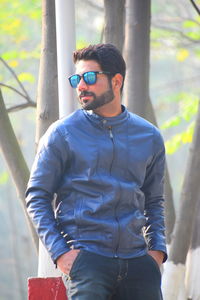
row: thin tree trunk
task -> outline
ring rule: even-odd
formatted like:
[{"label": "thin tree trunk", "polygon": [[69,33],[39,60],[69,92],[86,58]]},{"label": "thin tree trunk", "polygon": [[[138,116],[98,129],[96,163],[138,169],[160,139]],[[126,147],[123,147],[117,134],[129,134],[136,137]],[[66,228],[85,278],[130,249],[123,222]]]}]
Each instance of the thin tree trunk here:
[{"label": "thin tree trunk", "polygon": [[15,184],[19,200],[20,200],[31,234],[36,250],[38,247],[38,240],[37,235],[27,213],[25,201],[25,192],[29,176],[29,170],[24,158],[13,129],[7,113],[2,94],[0,89],[0,143],[3,155],[10,171],[10,173]]},{"label": "thin tree trunk", "polygon": [[[55,0],[42,0],[42,34],[41,53],[39,74],[38,89],[37,108],[36,131],[36,148],[38,144],[41,137],[46,131],[49,126],[55,121],[59,118],[58,88],[57,63],[56,36],[55,8]],[[39,250],[38,277],[52,277],[61,275],[56,269],[53,263],[50,258],[49,254],[40,240]]]},{"label": "thin tree trunk", "polygon": [[67,79],[70,75],[74,73],[74,65],[72,61],[72,54],[76,47],[75,22],[75,1],[67,0],[63,1],[59,0],[55,0],[56,16],[56,25],[57,47],[57,54],[58,76],[59,98],[59,114],[60,118],[64,117],[72,113],[78,107],[78,103],[75,91],[71,87]]},{"label": "thin tree trunk", "polygon": [[59,115],[58,96],[57,66],[56,36],[55,13],[55,0],[42,0],[42,34],[41,53],[39,74],[38,87],[37,108],[36,131],[36,147],[38,142],[41,137],[45,132],[52,122],[58,119]]},{"label": "thin tree trunk", "polygon": [[141,116],[145,117],[147,104],[149,95],[149,69],[150,65],[149,61],[150,37],[150,15],[151,1],[149,0],[144,1],[136,0],[127,0],[126,9],[126,20],[125,43],[124,55],[127,63],[127,76],[125,84],[124,95],[124,101],[129,110]]},{"label": "thin tree trunk", "polygon": [[[127,64],[127,77],[125,83],[124,101],[129,110],[145,118],[157,126],[157,122],[151,101],[149,95],[149,74],[150,62],[149,64],[150,56],[150,17],[151,1],[127,0],[126,13],[127,14],[126,21],[126,35],[124,53]],[[171,241],[171,236],[175,221],[175,212],[173,202],[173,197],[171,185],[168,170],[166,166],[165,187],[165,202],[166,238],[168,245]]]},{"label": "thin tree trunk", "polygon": [[200,106],[197,117],[195,130],[192,143],[190,148],[189,155],[187,163],[186,170],[181,193],[181,203],[179,215],[175,226],[174,233],[174,238],[171,247],[169,258],[171,260],[176,264],[180,263],[185,265],[185,262],[191,239],[192,233],[193,224],[195,212],[196,204],[199,198],[200,192],[199,176],[200,164]]},{"label": "thin tree trunk", "polygon": [[104,38],[105,42],[114,44],[121,52],[123,51],[124,39],[124,34],[125,14],[125,0],[118,0],[112,1],[108,0],[104,0],[105,17]]},{"label": "thin tree trunk", "polygon": [[[176,300],[180,290],[184,290],[184,276],[186,259],[190,245],[191,240],[195,214],[198,200],[199,200],[200,190],[199,178],[200,162],[200,105],[199,107],[195,129],[192,143],[190,149],[189,156],[187,162],[186,170],[181,193],[180,209],[173,233],[174,238],[173,238],[170,250],[169,257],[164,274],[164,295],[166,300]],[[176,278],[176,281],[173,279]],[[169,286],[171,287],[169,290]]]},{"label": "thin tree trunk", "polygon": [[[171,243],[173,230],[174,229],[175,219],[175,211],[173,199],[173,191],[171,185],[168,168],[167,164],[166,163],[165,176],[165,184],[164,188],[165,200],[165,214],[166,234],[166,241],[168,245]],[[154,110],[152,104],[150,97],[149,100],[147,103],[147,107],[146,111],[145,118],[151,122],[155,125],[158,126]]]},{"label": "thin tree trunk", "polygon": [[200,284],[199,286],[200,278],[200,258],[199,260],[200,254],[200,232],[199,227],[200,229],[200,194],[199,197],[197,205],[195,211],[194,220],[194,224],[191,244],[190,249],[187,256],[186,271],[186,287],[187,295],[188,299],[197,300],[199,299],[200,293]]},{"label": "thin tree trunk", "polygon": [[17,286],[18,293],[20,298],[20,300],[25,300],[25,297],[23,289],[23,275],[20,269],[20,266],[22,262],[20,253],[21,249],[17,246],[17,238],[19,234],[20,229],[17,223],[15,209],[14,211],[15,205],[15,198],[14,200],[11,193],[11,189],[9,189],[7,193],[8,193],[7,198],[8,196],[9,201],[7,201],[7,206],[8,216],[10,221],[11,229],[10,249],[8,250],[12,252],[13,259],[12,257],[13,262],[14,276],[13,280],[16,282]]}]

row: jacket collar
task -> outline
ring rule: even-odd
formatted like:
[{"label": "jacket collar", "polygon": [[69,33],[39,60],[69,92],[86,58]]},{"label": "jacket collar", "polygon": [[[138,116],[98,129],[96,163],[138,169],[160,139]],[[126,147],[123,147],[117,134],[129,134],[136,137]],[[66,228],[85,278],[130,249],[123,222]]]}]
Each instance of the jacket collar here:
[{"label": "jacket collar", "polygon": [[125,106],[124,105],[120,105],[122,106],[122,113],[114,117],[103,117],[94,113],[93,111],[89,111],[83,110],[83,111],[87,118],[89,118],[92,122],[96,123],[96,125],[104,127],[116,126],[121,124],[127,120],[129,115],[127,110]]}]

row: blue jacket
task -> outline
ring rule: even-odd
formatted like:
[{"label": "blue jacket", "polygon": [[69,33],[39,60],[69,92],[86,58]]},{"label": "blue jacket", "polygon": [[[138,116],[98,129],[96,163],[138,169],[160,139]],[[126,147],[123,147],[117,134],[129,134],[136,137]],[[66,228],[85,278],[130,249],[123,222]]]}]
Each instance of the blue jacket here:
[{"label": "blue jacket", "polygon": [[[40,237],[54,261],[61,255],[73,248],[80,248],[103,255],[111,257],[130,258],[146,255],[147,249],[166,251],[164,229],[163,200],[163,180],[165,156],[163,140],[157,128],[142,118],[129,112],[123,106],[123,112],[115,117],[107,118],[79,109],[68,117],[60,120],[51,125],[42,139],[32,169],[26,193],[27,208]],[[56,197],[56,208],[52,210],[52,201]]]}]

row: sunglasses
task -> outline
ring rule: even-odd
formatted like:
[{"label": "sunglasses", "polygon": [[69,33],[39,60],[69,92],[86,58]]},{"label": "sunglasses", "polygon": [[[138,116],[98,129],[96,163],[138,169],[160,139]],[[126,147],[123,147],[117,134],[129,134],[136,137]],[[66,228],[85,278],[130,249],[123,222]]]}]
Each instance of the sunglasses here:
[{"label": "sunglasses", "polygon": [[75,74],[73,75],[68,78],[71,86],[73,88],[77,88],[78,85],[82,77],[86,84],[91,85],[95,84],[97,80],[97,74],[111,74],[110,72],[102,71],[89,71],[82,74],[83,75]]}]

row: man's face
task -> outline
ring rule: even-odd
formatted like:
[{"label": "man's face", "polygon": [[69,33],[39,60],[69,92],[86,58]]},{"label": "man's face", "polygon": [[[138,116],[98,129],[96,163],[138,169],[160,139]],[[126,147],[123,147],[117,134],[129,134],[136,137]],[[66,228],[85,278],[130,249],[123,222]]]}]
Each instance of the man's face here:
[{"label": "man's face", "polygon": [[[77,87],[77,92],[79,101],[84,110],[94,110],[110,102],[114,99],[114,95],[111,83],[111,81],[106,74],[97,74],[97,79],[95,84],[91,85],[86,84],[82,77]],[[77,62],[76,67],[76,74],[82,75],[84,73],[90,71],[102,71],[99,65],[96,61],[92,60],[81,60]]]}]

